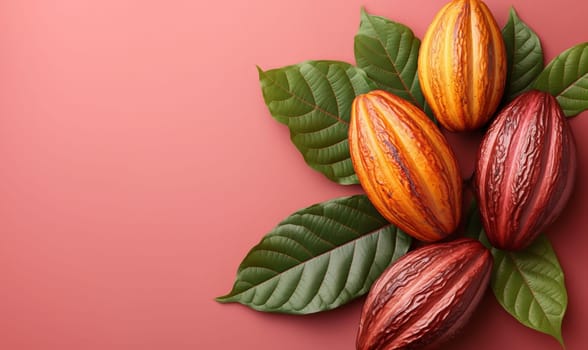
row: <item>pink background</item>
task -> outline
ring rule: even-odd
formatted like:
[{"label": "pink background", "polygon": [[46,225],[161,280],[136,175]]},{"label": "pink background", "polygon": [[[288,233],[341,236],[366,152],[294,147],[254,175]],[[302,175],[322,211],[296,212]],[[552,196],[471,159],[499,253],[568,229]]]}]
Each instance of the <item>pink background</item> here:
[{"label": "pink background", "polygon": [[[272,120],[262,100],[255,65],[270,69],[310,59],[335,59],[353,62],[353,38],[359,23],[360,7],[411,26],[419,37],[444,1],[400,0],[343,1],[325,0],[178,1],[98,0],[4,0],[0,4],[0,349],[15,350],[76,349],[157,350],[170,349],[353,349],[361,301],[324,314],[301,317],[263,314],[239,305],[219,305],[212,299],[230,290],[238,264],[250,248],[279,221],[297,209],[331,198],[361,192],[358,187],[340,187],[307,167],[290,142],[287,128]],[[570,121],[577,138],[579,164],[577,188],[566,213],[549,231],[566,274],[570,305],[563,331],[569,350],[585,349],[588,342],[587,226],[588,192],[588,114]],[[564,49],[588,39],[586,24],[588,1],[487,0],[501,26],[505,23],[510,5],[514,4],[522,17],[541,36],[548,61]],[[502,311],[489,293],[469,326],[445,349],[558,349],[557,343],[549,337],[524,328]],[[471,156],[459,151],[464,168]]]}]

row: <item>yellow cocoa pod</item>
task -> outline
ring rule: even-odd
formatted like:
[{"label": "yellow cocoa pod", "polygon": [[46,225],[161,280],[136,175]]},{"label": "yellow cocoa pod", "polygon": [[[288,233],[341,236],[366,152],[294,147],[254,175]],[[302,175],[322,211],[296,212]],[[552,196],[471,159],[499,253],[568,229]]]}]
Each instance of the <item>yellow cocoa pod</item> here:
[{"label": "yellow cocoa pod", "polygon": [[351,159],[360,182],[368,197],[378,211],[388,220],[410,235],[422,241],[429,242],[440,240],[454,231],[459,223],[461,212],[462,182],[456,157],[438,128],[421,110],[406,100],[387,92],[377,90],[358,96],[353,100],[349,132],[349,140]]},{"label": "yellow cocoa pod", "polygon": [[472,130],[482,127],[490,118],[495,111],[502,97],[505,85],[507,64],[505,46],[501,31],[488,7],[480,0],[453,0],[440,10],[427,30],[420,47],[418,63],[418,75],[424,96],[441,125],[451,131],[461,131]]}]

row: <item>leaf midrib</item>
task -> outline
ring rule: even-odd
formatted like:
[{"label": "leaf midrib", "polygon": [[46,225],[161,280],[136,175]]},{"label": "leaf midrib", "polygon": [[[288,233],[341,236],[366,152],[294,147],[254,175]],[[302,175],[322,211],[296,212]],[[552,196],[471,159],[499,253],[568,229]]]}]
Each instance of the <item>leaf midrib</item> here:
[{"label": "leaf midrib", "polygon": [[[549,70],[545,77],[546,83],[546,87],[549,91],[549,86],[554,84],[550,84],[550,79],[553,72],[553,67],[557,65],[561,65],[564,70],[566,67],[566,62],[572,53],[573,52],[568,52],[563,58],[562,55],[556,57],[555,60],[546,67],[545,70]],[[587,72],[568,83],[563,83],[568,85],[561,91],[557,92],[554,96],[556,97],[560,97],[572,88],[575,87],[578,82],[588,77],[588,70]],[[586,43],[582,46],[577,47],[582,47],[580,51],[588,50],[588,43]],[[579,55],[583,55],[580,52]],[[539,82],[539,79],[536,81]]]},{"label": "leaf midrib", "polygon": [[260,287],[264,284],[268,283],[277,278],[285,274],[294,269],[307,264],[311,261],[319,258],[326,255],[330,254],[335,251],[343,248],[349,245],[354,244],[361,239],[369,237],[378,233],[392,226],[392,224],[387,224],[369,233],[364,234],[350,240],[341,245],[335,247],[320,254],[316,255],[300,264],[292,266],[273,276],[261,282],[250,287],[235,294],[230,294],[217,298],[217,300],[222,301],[228,301],[233,299],[238,296],[243,294],[254,288]]},{"label": "leaf midrib", "polygon": [[587,72],[570,82],[567,87],[566,87],[560,92],[555,95],[555,97],[559,97],[562,96],[571,89],[575,87],[577,83],[586,78],[588,78],[588,72]]},{"label": "leaf midrib", "polygon": [[[322,108],[316,103],[312,103],[297,95],[292,92],[286,87],[280,84],[275,80],[270,77],[266,72],[263,72],[264,76],[270,81],[279,89],[285,92],[289,95],[307,106],[311,107],[315,110],[320,112],[327,116],[336,120],[341,123],[348,125],[349,123],[341,118],[341,117],[330,112]],[[311,92],[313,90],[306,78],[301,74],[302,78],[306,85],[310,88]],[[329,81],[329,87],[330,85],[332,90],[332,87]],[[297,70],[300,72],[300,69]]]},{"label": "leaf midrib", "polygon": [[[553,323],[551,319],[548,315],[543,306],[538,300],[537,295],[531,286],[529,281],[521,268],[510,252],[506,252],[505,255],[512,261],[513,265],[523,281],[528,290],[529,290],[535,301],[540,307],[541,312],[547,321],[551,328],[554,333],[551,335],[555,334],[557,339],[559,340],[559,331],[555,328]],[[528,318],[530,324],[530,315]],[[534,328],[536,326],[530,325]]]},{"label": "leaf midrib", "polygon": [[[386,46],[382,40],[374,24],[373,20],[373,16],[366,15],[369,21],[376,34],[375,38],[380,44],[384,50],[385,54],[393,69],[392,73],[396,75],[401,83],[403,88],[408,94],[411,98],[414,104],[418,105],[418,102],[412,91],[408,87],[405,82],[389,52]],[[403,33],[399,32],[400,40],[402,40]],[[410,51],[412,51],[412,47],[414,40],[410,44]],[[388,84],[385,85],[388,86]]]}]

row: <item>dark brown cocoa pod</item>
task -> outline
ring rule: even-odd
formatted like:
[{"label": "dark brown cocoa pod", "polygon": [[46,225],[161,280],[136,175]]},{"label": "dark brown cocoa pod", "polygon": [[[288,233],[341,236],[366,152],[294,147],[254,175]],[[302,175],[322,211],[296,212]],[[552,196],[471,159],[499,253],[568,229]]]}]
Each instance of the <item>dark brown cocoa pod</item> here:
[{"label": "dark brown cocoa pod", "polygon": [[492,257],[489,251],[478,241],[466,237],[452,242],[431,244],[417,249],[405,255],[388,268],[372,287],[363,307],[356,345],[358,350],[388,350],[432,348],[447,340],[464,326],[477,306],[487,288],[492,268]]},{"label": "dark brown cocoa pod", "polygon": [[573,136],[565,116],[556,99],[546,92],[530,91],[520,95],[501,111],[491,125],[483,140],[478,153],[475,181],[478,202],[484,228],[491,244],[498,248],[506,250],[520,250],[530,245],[537,236],[560,215],[572,192],[575,177],[576,159]]}]

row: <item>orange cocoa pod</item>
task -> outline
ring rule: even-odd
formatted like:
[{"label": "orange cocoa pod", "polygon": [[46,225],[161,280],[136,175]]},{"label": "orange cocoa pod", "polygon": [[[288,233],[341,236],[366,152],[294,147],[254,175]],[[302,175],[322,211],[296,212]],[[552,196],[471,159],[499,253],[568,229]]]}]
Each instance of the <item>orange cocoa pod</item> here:
[{"label": "orange cocoa pod", "polygon": [[501,100],[506,80],[507,62],[505,46],[501,31],[488,7],[480,0],[453,0],[444,6],[437,14],[425,34],[420,49],[418,63],[418,75],[424,97],[441,125],[451,131],[463,131],[472,130],[482,127],[492,116]]},{"label": "orange cocoa pod", "polygon": [[460,220],[461,210],[462,182],[456,158],[445,138],[435,124],[418,108],[409,102],[388,92],[377,90],[356,97],[353,102],[349,132],[350,153],[353,165],[360,182],[368,197],[375,207],[385,218],[416,239],[427,242],[433,242],[444,238],[455,230]]}]

